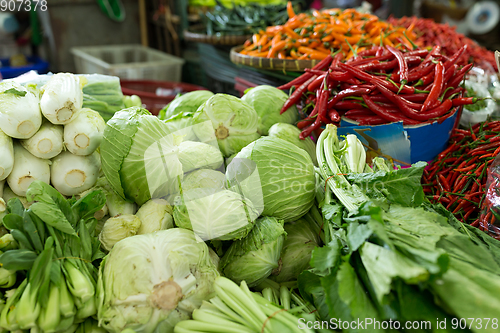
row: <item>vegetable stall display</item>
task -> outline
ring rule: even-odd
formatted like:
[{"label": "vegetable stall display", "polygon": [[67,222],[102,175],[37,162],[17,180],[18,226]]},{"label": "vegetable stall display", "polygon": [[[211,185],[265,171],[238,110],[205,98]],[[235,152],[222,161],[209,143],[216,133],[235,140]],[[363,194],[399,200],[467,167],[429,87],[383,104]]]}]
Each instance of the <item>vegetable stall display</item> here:
[{"label": "vegetable stall display", "polygon": [[423,49],[400,51],[390,46],[384,47],[373,46],[370,50],[361,51],[356,57],[342,62],[342,55],[328,56],[314,67],[301,76],[278,88],[283,89],[295,88],[280,112],[284,112],[292,105],[300,103],[305,118],[296,125],[302,130],[301,138],[305,138],[325,124],[333,123],[338,124],[343,116],[362,125],[374,125],[402,121],[404,125],[416,125],[446,119],[457,106],[476,103],[477,98],[460,98],[463,89],[460,83],[472,65],[460,67],[456,63],[465,50],[465,46],[450,58],[441,55],[439,45],[430,51]]},{"label": "vegetable stall display", "polygon": [[311,14],[305,13],[295,14],[290,2],[288,8],[288,20],[285,24],[271,26],[253,35],[252,39],[244,43],[241,54],[257,57],[306,60],[321,60],[327,57],[331,52],[341,50],[346,54],[346,58],[351,58],[356,52],[360,52],[374,45],[386,45],[401,48],[412,48],[412,42],[416,37],[412,30],[396,26],[381,20],[377,16],[359,12],[354,9],[341,10],[337,9],[313,10]]}]

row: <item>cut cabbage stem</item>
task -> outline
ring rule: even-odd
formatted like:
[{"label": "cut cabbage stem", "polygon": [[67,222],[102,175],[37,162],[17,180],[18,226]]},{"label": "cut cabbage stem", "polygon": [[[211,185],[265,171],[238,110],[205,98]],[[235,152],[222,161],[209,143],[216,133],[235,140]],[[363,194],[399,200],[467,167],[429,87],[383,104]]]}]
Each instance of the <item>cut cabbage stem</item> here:
[{"label": "cut cabbage stem", "polygon": [[164,281],[154,286],[153,291],[150,297],[151,302],[155,307],[166,310],[172,310],[176,308],[178,303],[183,297],[183,296],[189,292],[191,288],[195,287],[197,282],[196,278],[191,274],[185,278],[178,280],[179,284],[175,281]]},{"label": "cut cabbage stem", "polygon": [[25,149],[18,143],[14,143],[14,168],[7,178],[7,181],[10,188],[15,194],[24,197],[29,186],[33,181],[38,180],[48,183],[50,182],[50,170],[49,161],[38,158],[34,156]]},{"label": "cut cabbage stem", "polygon": [[99,113],[90,109],[84,108],[71,122],[64,127],[64,142],[68,150],[75,155],[88,155],[94,152],[101,143],[105,126],[105,122]]},{"label": "cut cabbage stem", "polygon": [[31,138],[20,141],[23,147],[27,150],[33,155],[39,158],[46,159],[50,159],[56,156],[62,152],[63,148],[63,126],[54,125],[47,121],[45,121],[37,132]]},{"label": "cut cabbage stem", "polygon": [[100,163],[98,153],[94,152],[92,155],[86,156],[82,156],[74,155],[66,151],[57,156],[53,161],[51,172],[52,176],[52,184],[61,194],[68,196],[76,195],[90,188],[95,185],[99,173]]}]

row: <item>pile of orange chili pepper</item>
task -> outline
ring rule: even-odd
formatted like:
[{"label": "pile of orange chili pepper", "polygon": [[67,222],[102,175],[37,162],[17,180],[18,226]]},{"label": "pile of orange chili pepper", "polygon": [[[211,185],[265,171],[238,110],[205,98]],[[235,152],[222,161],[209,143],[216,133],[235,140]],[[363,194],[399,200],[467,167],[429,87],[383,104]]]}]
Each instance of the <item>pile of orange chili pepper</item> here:
[{"label": "pile of orange chili pepper", "polygon": [[241,54],[258,57],[306,60],[322,60],[332,52],[340,49],[346,54],[346,58],[352,57],[355,52],[360,52],[374,45],[388,45],[398,48],[405,47],[412,48],[412,42],[416,37],[411,28],[395,27],[373,15],[358,12],[354,9],[343,10],[339,9],[313,10],[311,14],[301,13],[296,15],[289,1],[287,7],[289,19],[285,24],[267,27],[266,31],[261,30],[258,34],[254,34],[251,40],[246,40]]},{"label": "pile of orange chili pepper", "polygon": [[304,119],[296,125],[302,130],[301,137],[302,139],[318,131],[325,124],[333,123],[338,124],[343,116],[357,122],[361,125],[376,125],[402,121],[404,125],[414,125],[446,119],[457,106],[475,103],[478,99],[473,97],[460,97],[464,89],[459,85],[473,64],[461,67],[455,63],[465,50],[465,46],[450,58],[441,54],[438,46],[431,50],[421,49],[401,51],[390,46],[380,47],[374,46],[370,49],[361,52],[342,63],[342,54],[338,53],[334,56],[329,55],[312,69],[307,69],[303,75],[277,88],[282,89],[295,88],[282,108],[282,114],[293,104],[298,105]]},{"label": "pile of orange chili pepper", "polygon": [[425,171],[422,180],[424,191],[431,202],[436,203],[441,203],[461,221],[476,227],[481,226],[479,218],[485,195],[488,168],[500,151],[500,121],[493,121],[474,125],[469,130],[459,129],[453,129],[448,148],[438,155]]},{"label": "pile of orange chili pepper", "polygon": [[486,69],[490,66],[497,70],[495,58],[493,52],[477,44],[476,42],[462,34],[457,32],[455,27],[445,24],[437,23],[430,19],[426,19],[413,17],[394,18],[390,17],[388,21],[394,25],[406,27],[413,29],[417,36],[415,43],[420,46],[431,47],[437,45],[441,46],[444,54],[450,56],[464,45],[468,46],[467,51],[461,57],[459,64],[466,64],[472,58],[476,66]]}]

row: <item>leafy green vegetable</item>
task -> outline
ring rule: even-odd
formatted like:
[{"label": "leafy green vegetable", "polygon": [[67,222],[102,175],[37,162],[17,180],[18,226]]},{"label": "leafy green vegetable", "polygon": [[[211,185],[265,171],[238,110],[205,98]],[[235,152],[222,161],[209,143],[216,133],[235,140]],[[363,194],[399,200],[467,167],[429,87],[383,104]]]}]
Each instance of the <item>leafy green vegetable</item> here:
[{"label": "leafy green vegetable", "polygon": [[[294,104],[288,112],[280,114],[282,108],[288,97],[286,93],[274,87],[266,85],[261,85],[252,89],[244,95],[241,99],[255,109],[259,117],[258,133],[261,135],[269,135],[269,131],[272,126],[278,123],[294,124],[298,119],[298,112]],[[295,137],[298,141],[298,136]]]},{"label": "leafy green vegetable", "polygon": [[196,91],[188,92],[182,95],[178,96],[164,108],[160,111],[158,116],[161,120],[165,120],[176,116],[180,114],[194,114],[201,105],[205,103],[208,99],[214,95],[212,92],[205,90],[200,90]]},{"label": "leafy green vegetable", "polygon": [[25,96],[27,92],[25,91],[19,90],[15,88],[12,88],[5,90],[0,93],[5,94],[12,94],[18,96],[23,97]]},{"label": "leafy green vegetable", "polygon": [[[310,157],[305,151],[286,141],[277,138],[263,137],[253,142],[241,150],[231,162],[226,171],[226,177],[231,187],[239,187],[244,195],[257,205],[263,200],[263,210],[262,215],[275,217],[286,222],[294,221],[306,214],[312,206],[314,199],[316,181],[314,171],[314,166]],[[241,177],[244,175],[249,177]]]},{"label": "leafy green vegetable", "polygon": [[[182,166],[177,157],[175,139],[165,124],[156,117],[151,115],[147,110],[135,107],[118,112],[108,121],[100,149],[102,162],[102,169],[112,188],[123,198],[141,205],[152,198],[159,198],[175,192],[178,187],[178,177],[182,177]],[[168,164],[168,169],[164,167]]]},{"label": "leafy green vegetable", "polygon": [[272,217],[263,217],[256,220],[255,225],[248,235],[243,239],[234,241],[221,260],[220,268],[224,275],[239,284],[243,280],[250,286],[258,285],[261,281],[269,276],[274,270],[279,268],[279,261],[286,235],[286,233],[283,227],[283,222]]}]

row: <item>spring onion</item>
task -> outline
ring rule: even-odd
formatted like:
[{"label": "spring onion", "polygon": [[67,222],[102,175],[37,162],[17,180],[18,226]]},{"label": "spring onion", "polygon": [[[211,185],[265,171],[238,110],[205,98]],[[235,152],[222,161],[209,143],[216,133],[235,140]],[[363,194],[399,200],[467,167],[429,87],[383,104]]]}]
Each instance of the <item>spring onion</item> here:
[{"label": "spring onion", "polygon": [[53,124],[67,124],[71,122],[81,110],[83,101],[83,96],[82,87],[85,80],[82,78],[69,73],[59,73],[52,76],[51,78],[41,89],[43,93],[40,102],[41,113]]},{"label": "spring onion", "polygon": [[21,140],[21,143],[23,147],[36,157],[44,159],[50,159],[56,156],[62,152],[63,148],[63,127],[59,125],[54,125],[47,121],[45,121],[37,132],[29,139]]},{"label": "spring onion", "polygon": [[99,113],[90,109],[84,108],[71,122],[64,127],[64,142],[68,150],[75,155],[88,155],[94,152],[101,143],[105,126],[105,122]]},{"label": "spring onion", "polygon": [[100,168],[100,163],[99,154],[96,152],[88,156],[82,156],[74,155],[67,151],[65,151],[53,159],[51,171],[53,185],[61,194],[68,196],[76,195],[91,188],[96,183]]},{"label": "spring onion", "polygon": [[14,161],[13,144],[12,139],[1,130],[0,131],[0,156],[2,157],[0,160],[0,180],[4,180],[11,173],[13,166]]},{"label": "spring onion", "polygon": [[25,139],[29,138],[35,134],[41,125],[42,121],[42,117],[40,112],[38,91],[31,86],[24,87],[12,81],[9,81],[0,83],[0,129],[6,134],[11,137],[19,139]]},{"label": "spring onion", "polygon": [[18,143],[14,143],[14,167],[7,179],[8,184],[11,190],[17,195],[24,197],[29,186],[34,180],[40,180],[46,183],[50,183],[50,161],[38,158],[34,156],[25,149]]}]

